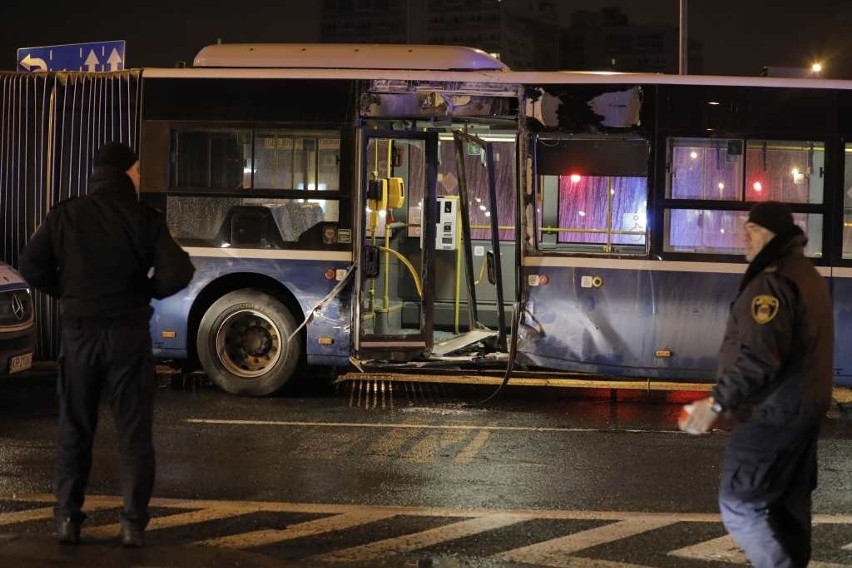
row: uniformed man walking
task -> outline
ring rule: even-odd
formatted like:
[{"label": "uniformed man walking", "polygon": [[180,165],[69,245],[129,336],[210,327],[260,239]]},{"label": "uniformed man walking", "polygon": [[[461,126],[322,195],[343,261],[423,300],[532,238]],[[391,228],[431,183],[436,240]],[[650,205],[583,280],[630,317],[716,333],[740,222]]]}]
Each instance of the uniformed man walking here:
[{"label": "uniformed man walking", "polygon": [[833,350],[833,316],[827,284],[803,253],[807,238],[794,222],[789,206],[775,202],[763,202],[752,207],[746,226],[746,259],[750,262],[731,310],[719,356],[717,380],[712,397],[696,401],[679,426],[693,435],[708,431],[720,413],[730,414],[737,421],[729,438],[723,465],[719,502],[724,525],[756,568],[806,567],[811,557],[811,495],[817,484],[817,443],[821,421],[829,407],[831,398]]},{"label": "uniformed man walking", "polygon": [[119,518],[123,546],[143,546],[144,530],[150,518],[148,506],[154,482],[155,462],[152,433],[155,382],[149,326],[151,298],[164,298],[186,287],[195,271],[187,255],[171,237],[160,213],[138,201],[140,175],[138,159],[132,149],[122,143],[107,143],[95,155],[89,195],[56,204],[21,254],[20,271],[32,286],[59,299],[62,341],[59,384],[60,407],[58,453],[55,483],[57,502],[55,510],[61,544],[77,544],[80,539],[80,527],[86,516],[82,510],[92,459],[92,446],[97,424],[101,391],[106,390],[116,428],[120,451],[123,510]]}]

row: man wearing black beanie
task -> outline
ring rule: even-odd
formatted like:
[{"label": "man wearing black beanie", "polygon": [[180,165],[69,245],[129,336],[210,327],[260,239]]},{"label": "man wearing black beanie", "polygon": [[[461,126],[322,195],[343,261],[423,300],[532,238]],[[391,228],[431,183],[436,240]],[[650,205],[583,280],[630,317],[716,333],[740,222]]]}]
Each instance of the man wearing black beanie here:
[{"label": "man wearing black beanie", "polygon": [[732,306],[719,355],[717,379],[712,396],[688,405],[686,417],[678,422],[681,429],[694,435],[707,432],[721,413],[736,419],[726,450],[718,501],[725,526],[756,568],[806,567],[811,556],[811,493],[816,486],[817,446],[820,424],[830,404],[833,369],[833,314],[827,285],[803,252],[808,239],[794,221],[790,208],[781,202],[762,202],[751,208],[745,228],[746,259],[750,261]]},{"label": "man wearing black beanie", "polygon": [[62,340],[59,380],[60,407],[58,457],[55,485],[59,539],[62,544],[77,544],[80,540],[80,527],[86,516],[82,509],[90,469],[101,391],[106,388],[115,422],[121,457],[121,482],[124,505],[120,518],[122,545],[141,546],[149,515],[148,506],[154,482],[154,450],[152,440],[153,404],[155,385],[149,325],[152,298],[160,299],[176,293],[187,285],[195,271],[186,253],[174,242],[160,213],[137,200],[140,181],[139,161],[134,151],[124,143],[110,142],[101,147],[94,158],[88,196],[66,200],[54,206],[21,254],[20,271],[32,286],[59,299]]}]

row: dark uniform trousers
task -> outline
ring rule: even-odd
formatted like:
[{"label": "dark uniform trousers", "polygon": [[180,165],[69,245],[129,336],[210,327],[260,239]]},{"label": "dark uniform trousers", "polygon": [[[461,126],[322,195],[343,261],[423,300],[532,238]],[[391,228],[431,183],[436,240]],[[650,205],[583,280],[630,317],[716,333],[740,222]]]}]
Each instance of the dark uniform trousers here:
[{"label": "dark uniform trousers", "polygon": [[737,425],[731,434],[725,454],[719,497],[720,509],[725,527],[756,568],[798,568],[807,566],[811,555],[811,494],[817,484],[817,445],[819,425],[812,422],[790,423],[783,426],[746,422]]},{"label": "dark uniform trousers", "polygon": [[109,319],[62,319],[62,351],[59,382],[60,410],[58,451],[59,457],[55,480],[55,490],[57,498],[56,517],[80,523],[86,518],[82,510],[85,490],[92,463],[92,447],[97,425],[101,393],[105,392],[110,404],[118,440],[121,465],[121,484],[124,507],[120,517],[123,525],[144,529],[150,519],[148,505],[154,484],[155,460],[152,438],[153,405],[156,382],[153,366],[148,315],[143,316]]}]

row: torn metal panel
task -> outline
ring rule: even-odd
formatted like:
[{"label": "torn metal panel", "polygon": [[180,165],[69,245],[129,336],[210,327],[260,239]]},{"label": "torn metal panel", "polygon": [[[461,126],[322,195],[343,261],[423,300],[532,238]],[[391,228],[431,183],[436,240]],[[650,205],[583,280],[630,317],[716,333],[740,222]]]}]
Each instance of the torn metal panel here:
[{"label": "torn metal panel", "polygon": [[390,93],[433,92],[453,93],[461,95],[472,95],[498,97],[517,97],[519,86],[511,84],[499,83],[469,82],[423,81],[418,81],[391,79],[379,79],[371,81],[367,91],[377,93]]},{"label": "torn metal panel", "polygon": [[516,114],[518,94],[517,87],[484,83],[443,83],[393,80],[378,80],[372,82],[361,97],[361,115],[367,117],[485,117],[510,116]]},{"label": "torn metal panel", "polygon": [[599,132],[608,129],[621,129],[641,127],[642,89],[639,85],[631,87],[603,85],[557,85],[528,88],[524,95],[524,112],[527,118],[533,119],[544,126],[572,132]]}]

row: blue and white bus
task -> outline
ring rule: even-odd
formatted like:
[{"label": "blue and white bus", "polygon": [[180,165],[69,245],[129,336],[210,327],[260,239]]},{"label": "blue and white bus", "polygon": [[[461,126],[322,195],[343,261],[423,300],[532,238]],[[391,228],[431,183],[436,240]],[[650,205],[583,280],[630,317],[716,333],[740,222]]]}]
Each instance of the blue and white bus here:
[{"label": "blue and white bus", "polygon": [[701,383],[712,381],[725,318],[744,269],[742,234],[747,211],[754,202],[771,199],[789,203],[810,240],[806,252],[829,281],[835,303],[837,384],[852,383],[852,350],[843,349],[852,332],[852,141],[852,81],[512,71],[480,51],[451,46],[211,45],[199,53],[192,68],[142,70],[139,127],[143,199],[165,212],[171,231],[192,257],[198,271],[188,290],[157,304],[151,332],[159,358],[197,360],[216,384],[233,393],[264,396],[286,384],[303,364],[381,372],[453,370],[462,374],[504,368],[588,373],[610,379],[637,378]]}]

